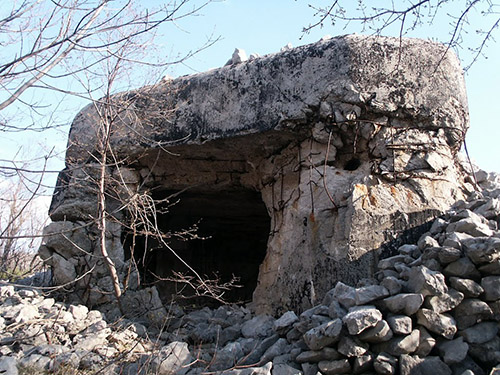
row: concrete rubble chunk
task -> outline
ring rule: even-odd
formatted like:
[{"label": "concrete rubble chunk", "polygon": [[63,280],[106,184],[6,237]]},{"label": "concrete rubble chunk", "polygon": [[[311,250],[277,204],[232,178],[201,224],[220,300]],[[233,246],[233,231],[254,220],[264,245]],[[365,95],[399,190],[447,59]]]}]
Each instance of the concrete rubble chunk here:
[{"label": "concrete rubble chunk", "polygon": [[390,316],[386,319],[390,327],[394,334],[398,334],[403,335],[410,334],[412,331],[412,320],[409,316],[401,315],[392,315],[394,316]]},{"label": "concrete rubble chunk", "polygon": [[459,329],[464,329],[469,327],[483,320],[489,319],[493,317],[493,312],[489,305],[485,302],[479,299],[469,298],[463,300],[456,308],[454,311],[456,321]]},{"label": "concrete rubble chunk", "polygon": [[468,234],[475,237],[492,236],[494,232],[485,224],[473,217],[468,217],[455,222],[450,224],[447,228],[447,232],[460,232]]},{"label": "concrete rubble chunk", "polygon": [[386,276],[380,283],[380,285],[384,286],[389,292],[390,296],[400,293],[402,289],[402,282],[397,278],[393,276]]},{"label": "concrete rubble chunk", "polygon": [[353,374],[361,374],[367,372],[373,368],[373,355],[371,354],[367,354],[365,355],[359,356],[354,359],[353,368]]},{"label": "concrete rubble chunk", "polygon": [[500,216],[500,200],[495,198],[489,198],[485,203],[474,209],[474,213],[475,213],[486,218],[487,219],[493,219],[496,217]]},{"label": "concrete rubble chunk", "polygon": [[26,323],[35,318],[39,316],[38,308],[36,306],[30,305],[21,305],[14,316],[12,316],[13,320],[17,323]]},{"label": "concrete rubble chunk", "polygon": [[463,257],[458,260],[447,265],[443,271],[446,276],[454,276],[462,278],[478,279],[481,275],[474,265],[467,257]]},{"label": "concrete rubble chunk", "polygon": [[[487,375],[487,374],[468,354],[465,359],[460,363],[450,365],[454,373],[461,374],[466,371],[470,371],[474,375]],[[470,373],[466,373],[466,375],[470,375]]]},{"label": "concrete rubble chunk", "polygon": [[417,327],[418,331],[419,329],[420,335],[419,344],[414,354],[419,355],[417,356],[423,357],[428,356],[436,345],[436,340],[427,330],[427,329],[422,326]]},{"label": "concrete rubble chunk", "polygon": [[467,256],[476,264],[490,263],[500,258],[500,238],[494,237],[478,237],[461,240],[461,242]]},{"label": "concrete rubble chunk", "polygon": [[341,356],[335,348],[326,347],[319,351],[303,351],[296,357],[295,361],[298,363],[303,363],[308,362],[317,363],[321,361],[327,361],[336,360],[341,358]]},{"label": "concrete rubble chunk", "polygon": [[389,340],[393,337],[393,333],[389,325],[386,320],[381,320],[373,327],[366,329],[357,336],[362,340],[369,343],[377,343],[384,342]]},{"label": "concrete rubble chunk", "polygon": [[0,357],[0,373],[8,375],[18,375],[17,361],[15,358],[9,357]]},{"label": "concrete rubble chunk", "polygon": [[355,288],[345,284],[341,282],[338,282],[333,290],[333,298],[339,302],[344,308],[348,309],[351,307],[356,305],[356,292]]},{"label": "concrete rubble chunk", "polygon": [[448,289],[446,284],[444,275],[439,272],[433,271],[424,266],[418,266],[412,268],[409,275],[408,286],[409,291],[422,294],[423,296],[432,295],[442,295],[447,293]]},{"label": "concrete rubble chunk", "polygon": [[499,299],[500,299],[500,276],[488,276],[481,279],[481,285],[484,290],[484,299],[487,301],[495,301]]},{"label": "concrete rubble chunk", "polygon": [[451,316],[443,314],[439,314],[431,310],[423,308],[423,309],[418,310],[416,315],[418,324],[422,325],[430,331],[438,334],[448,339],[453,339],[454,336],[457,330],[456,323],[454,319]]},{"label": "concrete rubble chunk", "polygon": [[413,258],[407,255],[401,254],[397,255],[380,260],[378,264],[378,268],[382,270],[390,269],[394,269],[395,265],[398,263],[409,263],[414,260]]},{"label": "concrete rubble chunk", "polygon": [[243,350],[250,353],[244,357],[238,364],[245,365],[253,365],[260,362],[261,357],[263,356],[265,352],[279,340],[279,335],[276,334],[264,339],[251,339],[246,342],[249,347]]},{"label": "concrete rubble chunk", "polygon": [[328,306],[322,305],[318,305],[308,309],[300,314],[300,319],[302,320],[307,319],[311,319],[314,317],[322,316],[327,317],[328,315]]},{"label": "concrete rubble chunk", "polygon": [[491,318],[493,320],[500,321],[500,300],[493,302],[489,302],[488,304],[493,314]]},{"label": "concrete rubble chunk", "polygon": [[444,240],[442,245],[456,248],[460,250],[462,249],[462,243],[461,245],[462,240],[473,237],[469,235],[464,233],[457,232],[453,232],[451,233],[447,233],[446,239]]},{"label": "concrete rubble chunk", "polygon": [[464,298],[464,294],[454,289],[449,289],[447,293],[437,296],[432,296],[427,299],[425,305],[437,313],[441,313],[449,311],[455,308],[461,303]]},{"label": "concrete rubble chunk", "polygon": [[[416,258],[421,255],[421,253],[417,245],[411,244],[404,244],[399,247],[398,250],[399,253],[404,255],[408,255],[413,257]],[[434,221],[436,222],[441,219],[439,219],[439,218]]]},{"label": "concrete rubble chunk", "polygon": [[89,311],[88,307],[83,305],[71,305],[68,310],[73,316],[74,320],[85,320]]},{"label": "concrete rubble chunk", "polygon": [[158,354],[151,357],[152,364],[158,373],[162,375],[174,375],[178,374],[182,375],[186,373],[189,369],[187,365],[192,359],[187,343],[181,342],[173,342],[163,347],[162,347]]},{"label": "concrete rubble chunk", "polygon": [[210,370],[215,371],[225,370],[234,366],[244,356],[244,352],[242,347],[240,343],[236,342],[231,342],[224,346],[224,347],[217,351],[215,358],[213,358],[210,364]]},{"label": "concrete rubble chunk", "polygon": [[389,292],[384,286],[378,285],[371,285],[355,289],[355,301],[356,305],[364,305],[376,300],[389,296]]},{"label": "concrete rubble chunk", "polygon": [[469,345],[464,341],[462,336],[458,338],[453,340],[447,341],[443,341],[438,343],[437,347],[444,362],[449,365],[462,362],[467,355],[469,349]]},{"label": "concrete rubble chunk", "polygon": [[422,251],[426,250],[426,249],[434,247],[438,247],[439,245],[438,241],[435,239],[430,235],[423,235],[418,241],[418,248]]},{"label": "concrete rubble chunk", "polygon": [[481,344],[469,344],[469,350],[468,355],[475,359],[478,363],[492,365],[500,363],[500,337],[496,336],[491,340]]},{"label": "concrete rubble chunk", "polygon": [[439,357],[431,356],[425,358],[421,358],[417,356],[406,355],[402,355],[399,361],[399,365],[400,375],[426,375],[430,374],[437,375],[452,375],[452,371]]},{"label": "concrete rubble chunk", "polygon": [[296,314],[292,311],[288,311],[275,321],[273,327],[274,329],[278,334],[283,335],[287,333],[289,329],[291,329],[293,324],[299,320],[299,319]]},{"label": "concrete rubble chunk", "polygon": [[330,303],[328,310],[328,316],[333,319],[341,318],[339,319],[341,319],[346,315],[347,311],[342,307],[338,301],[334,300]]},{"label": "concrete rubble chunk", "polygon": [[384,347],[384,351],[390,354],[395,356],[399,356],[403,354],[409,354],[414,352],[417,350],[420,340],[420,330],[413,330],[409,335],[401,336],[395,336],[389,341],[381,345]]},{"label": "concrete rubble chunk", "polygon": [[239,369],[240,368],[222,372],[226,375],[271,375],[271,371],[273,367],[272,362],[270,362],[260,367],[251,367]]},{"label": "concrete rubble chunk", "polygon": [[304,375],[317,375],[317,374],[319,371],[317,363],[302,363],[301,366],[302,370]]},{"label": "concrete rubble chunk", "polygon": [[366,353],[369,347],[369,345],[363,342],[355,337],[352,338],[346,335],[342,336],[338,344],[338,352],[345,356],[349,358],[354,357],[358,357]]},{"label": "concrete rubble chunk", "polygon": [[311,329],[304,334],[303,338],[306,344],[311,350],[315,351],[320,350],[325,347],[339,340],[342,327],[342,321],[338,318]]},{"label": "concrete rubble chunk", "polygon": [[424,301],[424,296],[419,293],[402,293],[384,299],[382,302],[385,308],[386,308],[391,312],[396,314],[401,313],[410,316],[416,313]]},{"label": "concrete rubble chunk", "polygon": [[262,338],[267,337],[271,335],[273,331],[273,326],[275,319],[270,316],[263,314],[265,315],[258,315],[251,319],[245,322],[242,326],[241,331],[244,337],[251,338],[255,338],[259,337]]},{"label": "concrete rubble chunk", "polygon": [[466,297],[477,297],[483,293],[484,289],[478,283],[473,280],[454,277],[450,277],[449,280],[450,286],[459,292],[460,292]]},{"label": "concrete rubble chunk", "polygon": [[379,353],[375,359],[373,366],[376,372],[376,373],[384,375],[391,375],[396,373],[398,363],[398,359],[392,356],[387,353]]},{"label": "concrete rubble chunk", "polygon": [[259,364],[264,364],[285,353],[290,350],[289,349],[289,345],[286,339],[282,338],[280,338],[272,345],[265,351],[260,360]]},{"label": "concrete rubble chunk", "polygon": [[462,256],[462,251],[454,247],[446,246],[441,246],[439,247],[435,247],[427,248],[424,253],[422,257],[423,260],[430,259],[436,259],[441,263],[439,264],[445,265],[457,260]]},{"label": "concrete rubble chunk", "polygon": [[482,265],[478,267],[478,270],[482,273],[480,274],[491,275],[500,275],[500,260],[498,260],[491,263]]},{"label": "concrete rubble chunk", "polygon": [[318,367],[322,374],[326,375],[343,374],[349,374],[351,371],[351,367],[349,361],[346,359],[340,359],[342,360],[329,361],[325,361],[319,362]]},{"label": "concrete rubble chunk", "polygon": [[470,344],[482,344],[487,342],[491,340],[495,337],[499,330],[498,323],[494,322],[482,322],[459,332],[466,342]]},{"label": "concrete rubble chunk", "polygon": [[297,369],[286,364],[276,364],[278,365],[273,365],[272,374],[273,375],[303,375],[303,372]]},{"label": "concrete rubble chunk", "polygon": [[351,335],[356,335],[368,328],[375,326],[378,322],[382,320],[382,313],[374,306],[369,305],[365,306],[356,306],[351,308],[342,320],[346,326],[348,330]]},{"label": "concrete rubble chunk", "polygon": [[430,228],[429,232],[433,235],[440,233],[445,230],[448,223],[447,221],[441,218],[437,218],[432,224],[431,228]]}]

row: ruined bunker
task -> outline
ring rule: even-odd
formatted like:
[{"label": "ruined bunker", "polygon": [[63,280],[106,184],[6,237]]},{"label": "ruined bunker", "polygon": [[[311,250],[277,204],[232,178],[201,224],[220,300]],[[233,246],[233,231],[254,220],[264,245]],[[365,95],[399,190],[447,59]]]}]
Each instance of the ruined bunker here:
[{"label": "ruined bunker", "polygon": [[[468,110],[462,70],[457,59],[445,46],[430,41],[350,35],[331,39],[190,76],[182,77],[114,96],[108,109],[101,103],[88,106],[77,115],[70,130],[65,170],[61,173],[50,211],[52,220],[39,255],[52,267],[56,284],[72,283],[73,297],[93,306],[113,300],[111,281],[99,250],[98,231],[95,223],[97,202],[96,193],[103,122],[111,124],[110,147],[114,161],[106,166],[108,223],[106,241],[108,251],[117,268],[122,289],[130,293],[153,284],[165,300],[184,290],[180,283],[166,281],[174,271],[191,275],[186,262],[200,275],[218,275],[222,283],[238,276],[242,287],[224,293],[229,301],[250,303],[256,311],[276,314],[290,309],[301,310],[313,305],[338,280],[353,284],[372,276],[379,257],[387,255],[401,242],[421,234],[426,223],[463,196],[461,174],[454,162],[468,128]],[[129,224],[136,216],[132,202],[143,204],[149,199],[156,200],[156,211],[148,218],[167,235],[160,241]],[[165,251],[167,245],[176,252]]]}]

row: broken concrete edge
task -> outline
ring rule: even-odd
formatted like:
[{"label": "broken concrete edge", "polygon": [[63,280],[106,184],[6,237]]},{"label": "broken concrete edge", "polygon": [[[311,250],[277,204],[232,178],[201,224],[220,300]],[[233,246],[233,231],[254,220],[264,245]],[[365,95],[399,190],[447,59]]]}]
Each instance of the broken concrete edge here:
[{"label": "broken concrete edge", "polygon": [[[354,107],[354,115],[359,116],[358,110],[378,117],[389,116],[403,120],[410,118],[418,125],[443,130],[451,148],[459,149],[468,125],[468,109],[463,74],[458,58],[442,44],[416,39],[347,35],[292,49],[285,52],[263,56],[255,60],[179,78],[115,96],[117,109],[120,114],[113,145],[114,150],[130,152],[146,147],[171,146],[177,144],[201,144],[212,140],[275,130],[298,132],[315,117],[337,123],[348,120],[340,113],[334,114],[340,102]],[[88,124],[100,122],[95,107],[92,103],[79,113],[72,125],[68,143],[67,162],[79,163],[86,160],[96,144],[96,135]]]},{"label": "broken concrete edge", "polygon": [[[117,201],[110,200],[110,212],[116,212],[106,240],[112,256],[126,282],[139,279],[135,268],[130,276],[131,260],[127,258],[122,240],[124,233],[119,223],[128,218],[118,203],[122,194],[126,200],[147,190],[181,191],[188,188],[194,193],[232,192],[246,190],[259,192],[272,221],[265,260],[260,264],[253,301],[256,311],[276,314],[291,309],[303,310],[315,304],[335,280],[354,282],[374,273],[379,257],[395,252],[398,235],[412,236],[412,228],[421,227],[462,198],[468,187],[457,163],[457,153],[468,126],[467,104],[462,72],[455,55],[445,52],[445,46],[421,40],[346,36],[177,80],[117,96],[127,107],[118,106],[119,118],[112,140],[115,155],[128,161],[109,167],[108,175],[120,182],[116,187]],[[96,228],[84,225],[95,213],[96,204],[92,181],[100,166],[87,162],[88,155],[95,152],[95,131],[99,123],[97,114],[87,107],[76,118],[71,129],[66,159],[69,169],[63,174],[51,208],[52,223],[45,233],[56,233],[60,226],[74,227],[73,239],[49,235],[41,249],[41,255],[53,268],[58,284],[78,280],[75,295],[92,305],[112,301],[110,277],[97,254]],[[153,263],[162,264],[162,258],[153,258]],[[139,287],[135,281],[130,289]]]}]

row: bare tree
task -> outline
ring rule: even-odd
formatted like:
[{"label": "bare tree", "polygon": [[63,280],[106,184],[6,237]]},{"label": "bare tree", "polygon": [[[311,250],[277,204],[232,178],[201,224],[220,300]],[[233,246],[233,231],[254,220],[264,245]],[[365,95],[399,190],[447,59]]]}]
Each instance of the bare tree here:
[{"label": "bare tree", "polygon": [[[0,97],[0,129],[9,132],[42,131],[58,126],[53,116],[57,108],[52,95],[27,95],[31,93],[49,92],[60,94],[64,98],[73,97],[92,103],[99,116],[97,129],[99,142],[96,154],[89,154],[90,166],[69,166],[82,169],[97,169],[98,173],[92,175],[97,199],[97,216],[88,218],[89,224],[97,227],[99,238],[99,251],[113,281],[114,293],[119,303],[124,280],[120,280],[114,261],[108,252],[106,241],[109,223],[117,220],[108,202],[120,200],[121,209],[126,209],[137,195],[137,191],[129,192],[126,196],[114,193],[124,189],[123,181],[110,175],[108,171],[119,169],[120,161],[116,159],[110,141],[116,123],[124,113],[130,113],[129,108],[133,103],[120,97],[116,92],[146,84],[136,73],[148,69],[149,74],[144,74],[155,82],[169,65],[179,63],[212,44],[214,40],[209,39],[198,49],[178,58],[160,62],[155,57],[166,58],[150,51],[156,51],[155,34],[161,26],[197,13],[212,0],[189,0],[173,1],[154,10],[142,6],[139,0],[27,0],[14,4],[0,16],[0,47],[5,52],[0,59],[0,83],[3,93]],[[15,217],[1,221],[0,238],[5,249],[2,254],[6,256],[12,253],[12,245],[19,234],[16,219],[29,215],[28,205],[15,205]],[[39,175],[38,184],[33,189],[30,200],[34,200],[43,184],[43,177],[47,172],[46,168],[37,169],[11,160],[0,161],[0,173],[5,178],[11,178],[28,171]],[[16,117],[22,107],[33,117],[48,113],[48,119],[42,125],[38,122],[18,123]],[[38,227],[36,232],[24,233],[23,237],[40,238]],[[136,206],[135,211],[145,209]],[[163,239],[164,234],[155,233]],[[150,215],[148,210],[142,217]]]},{"label": "bare tree", "polygon": [[37,195],[30,191],[29,182],[25,180],[9,180],[0,184],[0,227],[2,231],[0,238],[0,279],[4,279],[13,280],[30,272],[40,265],[40,260],[36,258],[36,253],[42,239],[38,236],[33,236],[34,233],[40,233],[47,220],[45,213],[39,209],[39,202],[32,198]]},{"label": "bare tree", "polygon": [[[0,20],[0,45],[5,52],[0,60],[0,85],[5,93],[0,103],[0,112],[18,100],[33,108],[40,107],[46,103],[33,103],[21,98],[22,94],[31,88],[54,90],[59,90],[57,82],[87,71],[110,57],[113,49],[128,39],[151,34],[157,31],[159,27],[168,22],[173,22],[196,13],[210,1],[203,1],[197,5],[192,5],[193,1],[185,0],[168,3],[155,10],[139,7],[140,2],[132,0],[62,0],[53,1],[25,0],[19,3],[15,2]],[[17,126],[3,123],[4,128],[20,130]],[[192,52],[178,60],[169,62],[173,64],[189,57]],[[150,60],[141,60],[140,64],[155,64]],[[77,92],[71,92],[75,95],[84,95]]]},{"label": "bare tree", "polygon": [[[323,26],[327,23],[344,27],[351,24],[361,24],[363,32],[369,32],[380,34],[389,32],[396,33],[401,37],[410,35],[418,29],[423,29],[437,22],[438,17],[442,17],[449,21],[448,28],[449,34],[446,40],[441,40],[448,48],[452,48],[458,53],[464,49],[471,55],[465,66],[466,71],[479,58],[484,55],[489,43],[494,41],[494,37],[500,22],[500,2],[493,0],[427,0],[413,1],[409,0],[393,1],[357,1],[356,7],[353,1],[332,0],[329,6],[323,7],[309,5],[315,12],[316,21],[303,28],[303,33],[309,33],[312,29]],[[480,16],[482,21],[480,25],[472,25],[469,20],[473,16]],[[477,34],[475,39],[469,34]],[[428,37],[434,37],[431,33]]]}]

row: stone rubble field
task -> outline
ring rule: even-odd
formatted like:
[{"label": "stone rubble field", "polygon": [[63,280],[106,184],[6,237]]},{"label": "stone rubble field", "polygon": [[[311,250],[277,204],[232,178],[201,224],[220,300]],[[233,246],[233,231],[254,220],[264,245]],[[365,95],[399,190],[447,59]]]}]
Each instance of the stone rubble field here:
[{"label": "stone rubble field", "polygon": [[100,311],[89,311],[85,306],[64,304],[41,294],[37,289],[0,284],[0,374],[52,373],[65,368],[79,369],[87,373],[114,374],[160,374],[309,375],[324,374],[477,375],[500,374],[500,230],[500,175],[480,172],[476,175],[483,191],[471,193],[466,201],[459,201],[445,214],[434,221],[429,231],[420,238],[417,244],[406,244],[400,247],[397,255],[380,260],[375,280],[363,280],[356,288],[339,282],[325,296],[322,303],[298,315],[290,310],[277,319],[266,315],[254,315],[245,307],[223,306],[216,309],[205,308],[188,313],[176,306],[170,307],[163,327],[148,326],[145,321],[120,320],[111,323]]}]

